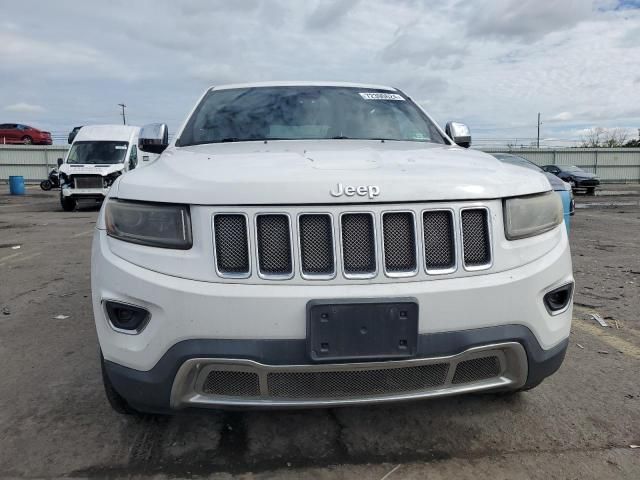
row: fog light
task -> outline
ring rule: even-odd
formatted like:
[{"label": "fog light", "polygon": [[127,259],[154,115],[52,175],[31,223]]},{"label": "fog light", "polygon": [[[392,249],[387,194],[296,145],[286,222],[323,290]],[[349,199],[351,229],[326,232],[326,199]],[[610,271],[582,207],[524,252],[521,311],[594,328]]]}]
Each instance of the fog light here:
[{"label": "fog light", "polygon": [[141,332],[149,321],[150,317],[149,311],[144,308],[122,303],[113,301],[104,301],[107,315],[112,327],[117,331],[129,334],[136,334]]},{"label": "fog light", "polygon": [[551,315],[560,313],[566,309],[572,297],[573,286],[573,282],[557,288],[545,294],[543,298],[544,303],[547,310]]}]

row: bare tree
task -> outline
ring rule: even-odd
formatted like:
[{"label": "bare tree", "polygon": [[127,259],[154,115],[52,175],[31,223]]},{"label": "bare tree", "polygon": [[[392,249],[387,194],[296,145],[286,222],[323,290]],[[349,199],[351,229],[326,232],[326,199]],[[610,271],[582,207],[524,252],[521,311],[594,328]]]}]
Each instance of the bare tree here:
[{"label": "bare tree", "polygon": [[605,147],[623,147],[627,140],[629,135],[627,130],[622,128],[616,128],[607,131],[605,138]]},{"label": "bare tree", "polygon": [[609,129],[601,127],[595,127],[590,129],[583,135],[581,147],[586,148],[607,148],[622,147],[626,142],[629,135],[627,130],[623,128],[615,128]]},{"label": "bare tree", "polygon": [[605,130],[601,127],[595,127],[586,131],[582,139],[581,147],[586,148],[596,148],[601,146],[602,138]]}]

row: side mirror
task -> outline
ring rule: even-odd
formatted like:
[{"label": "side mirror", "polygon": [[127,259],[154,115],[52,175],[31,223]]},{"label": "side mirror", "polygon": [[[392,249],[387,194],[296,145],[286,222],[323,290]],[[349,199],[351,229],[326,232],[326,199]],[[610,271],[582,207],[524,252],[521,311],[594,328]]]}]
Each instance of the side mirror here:
[{"label": "side mirror", "polygon": [[468,126],[462,123],[456,122],[447,122],[445,130],[446,134],[453,140],[455,144],[465,148],[469,148],[471,144],[471,135]]},{"label": "side mirror", "polygon": [[143,126],[139,134],[138,147],[141,151],[158,154],[162,153],[167,147],[169,143],[168,138],[168,128],[166,124],[155,123],[157,124],[150,124]]},{"label": "side mirror", "polygon": [[58,158],[57,161],[58,168],[60,168],[64,162],[62,158]]}]

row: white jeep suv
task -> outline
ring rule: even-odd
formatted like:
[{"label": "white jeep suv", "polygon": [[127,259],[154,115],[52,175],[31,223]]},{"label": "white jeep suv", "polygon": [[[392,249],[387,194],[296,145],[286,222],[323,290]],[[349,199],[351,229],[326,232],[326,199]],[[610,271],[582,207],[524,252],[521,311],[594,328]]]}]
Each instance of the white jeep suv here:
[{"label": "white jeep suv", "polygon": [[532,388],[560,367],[567,347],[572,311],[573,275],[561,204],[543,174],[503,163],[486,154],[468,149],[471,134],[463,124],[449,122],[445,132],[401,90],[381,86],[339,83],[283,82],[221,86],[208,89],[169,145],[166,125],[155,124],[142,129],[138,146],[144,151],[163,154],[152,165],[119,178],[110,190],[97,222],[92,255],[92,297],[106,392],[113,407],[120,412],[166,412],[192,407],[311,407],[408,400],[478,391],[515,391]]}]

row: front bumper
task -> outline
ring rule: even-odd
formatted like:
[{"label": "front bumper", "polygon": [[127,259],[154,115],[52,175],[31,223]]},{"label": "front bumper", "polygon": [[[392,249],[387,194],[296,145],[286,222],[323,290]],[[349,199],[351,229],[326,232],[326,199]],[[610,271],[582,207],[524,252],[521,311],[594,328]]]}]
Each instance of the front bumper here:
[{"label": "front bumper", "polygon": [[[567,234],[563,227],[560,241],[552,251],[532,262],[507,271],[475,276],[389,284],[324,285],[240,284],[197,281],[166,275],[140,267],[113,254],[105,231],[96,229],[92,255],[92,296],[97,332],[108,375],[117,391],[136,408],[146,411],[161,411],[192,406],[311,406],[393,401],[493,389],[512,389],[535,385],[558,368],[564,356],[572,315],[572,306],[554,315],[548,313],[542,300],[545,293],[573,280]],[[306,307],[310,300],[333,300],[361,298],[386,299],[390,297],[411,297],[420,304],[418,323],[419,341],[417,353],[407,365],[390,360],[382,363],[323,365],[319,367],[309,359],[306,338]],[[332,392],[299,398],[274,396],[268,386],[269,375],[282,373],[296,381],[325,384],[338,371],[377,372],[396,386],[395,375],[386,375],[388,369],[415,367],[427,369],[439,363],[447,363],[447,372],[442,381],[427,385],[409,385],[408,390],[390,388],[380,392]],[[152,316],[145,329],[135,336],[114,331],[107,319],[103,305],[105,299],[144,307]],[[475,359],[476,350],[497,351],[498,369],[464,384],[453,384],[457,364]],[[252,375],[254,390],[247,395],[246,385],[239,383],[239,396],[202,388],[210,372],[229,372]],[[367,382],[367,374],[350,373],[354,380],[342,378],[341,383]],[[223,383],[232,385],[238,378],[227,378]],[[403,369],[401,379],[412,375]]]},{"label": "front bumper", "polygon": [[597,179],[576,179],[575,182],[575,188],[589,188],[596,187],[600,185],[600,181]]},{"label": "front bumper", "polygon": [[62,188],[61,192],[63,197],[67,198],[71,198],[82,199],[82,198],[103,199],[107,196],[110,188],[72,188],[67,186]]},{"label": "front bumper", "polygon": [[[141,411],[160,413],[190,407],[223,407],[262,408],[321,407],[403,401],[465,393],[533,387],[558,369],[565,356],[568,338],[549,350],[542,349],[532,332],[519,324],[456,332],[443,332],[419,337],[419,354],[412,360],[338,364],[310,364],[306,352],[306,342],[302,340],[188,340],[174,345],[150,371],[138,371],[106,360],[105,369],[114,388],[135,408]],[[212,379],[223,380],[218,390]],[[258,374],[257,384],[247,374]],[[496,365],[483,360],[497,357]]]}]

